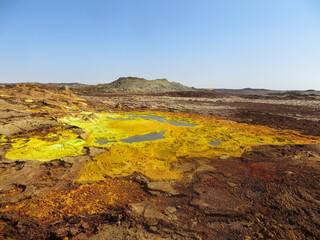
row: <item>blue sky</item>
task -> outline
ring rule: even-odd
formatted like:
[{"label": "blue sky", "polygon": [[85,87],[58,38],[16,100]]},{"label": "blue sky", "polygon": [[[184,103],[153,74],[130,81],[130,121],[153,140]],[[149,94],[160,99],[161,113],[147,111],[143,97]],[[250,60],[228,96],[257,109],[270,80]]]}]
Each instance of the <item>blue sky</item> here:
[{"label": "blue sky", "polygon": [[110,82],[124,76],[135,76],[149,79],[166,78],[170,81],[176,81],[189,86],[212,88],[243,88],[247,87],[277,89],[320,89],[320,0],[151,0],[0,0],[0,82],[77,82],[93,84]]}]

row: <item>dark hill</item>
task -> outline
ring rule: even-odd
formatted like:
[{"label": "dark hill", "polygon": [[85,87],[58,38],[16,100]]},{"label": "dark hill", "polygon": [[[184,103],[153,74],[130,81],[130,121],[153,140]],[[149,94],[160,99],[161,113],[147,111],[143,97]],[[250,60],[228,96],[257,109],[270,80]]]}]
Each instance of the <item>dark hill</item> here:
[{"label": "dark hill", "polygon": [[94,86],[105,92],[130,92],[134,93],[138,92],[153,93],[169,92],[188,91],[193,91],[194,89],[188,87],[176,82],[170,82],[166,79],[147,80],[143,78],[129,77],[122,77],[117,80],[108,84],[101,84]]}]

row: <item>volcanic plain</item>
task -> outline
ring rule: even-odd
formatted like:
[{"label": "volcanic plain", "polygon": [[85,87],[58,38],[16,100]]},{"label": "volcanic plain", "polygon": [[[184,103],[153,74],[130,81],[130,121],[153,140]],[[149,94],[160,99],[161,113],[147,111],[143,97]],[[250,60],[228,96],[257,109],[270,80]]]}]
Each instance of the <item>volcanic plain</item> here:
[{"label": "volcanic plain", "polygon": [[[173,90],[157,91],[167,85],[167,79],[155,80],[162,85],[155,90],[148,85],[149,92],[144,92],[145,85],[133,90],[122,86],[120,91],[110,91],[110,86],[55,85],[30,83],[20,84],[5,84],[0,86],[0,239],[203,239],[320,239],[320,91],[271,91],[246,89],[237,91],[229,90],[200,90],[185,88],[175,82]],[[147,82],[134,79],[141,84],[148,84]]]}]

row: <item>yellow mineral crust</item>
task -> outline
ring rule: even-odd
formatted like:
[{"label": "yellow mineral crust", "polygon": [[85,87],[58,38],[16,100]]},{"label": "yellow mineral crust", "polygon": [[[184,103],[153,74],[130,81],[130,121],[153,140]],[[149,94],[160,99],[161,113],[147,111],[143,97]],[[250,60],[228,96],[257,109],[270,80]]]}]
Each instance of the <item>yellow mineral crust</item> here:
[{"label": "yellow mineral crust", "polygon": [[115,177],[120,177],[129,175],[135,172],[135,171],[140,172],[150,178],[155,179],[176,179],[181,178],[183,172],[170,170],[170,166],[171,162],[176,161],[176,157],[168,154],[167,158],[163,157],[160,151],[152,147],[153,146],[148,147],[144,144],[141,143],[137,145],[125,144],[117,144],[110,148],[110,151],[98,156],[91,162],[86,165],[81,172],[81,175],[79,181],[83,182],[90,181],[96,181],[105,179],[106,176]]},{"label": "yellow mineral crust", "polygon": [[[209,116],[176,113],[158,112],[129,113],[92,113],[84,112],[76,115],[64,117],[58,120],[62,123],[79,127],[85,132],[87,137],[83,140],[76,134],[70,130],[57,129],[46,136],[39,136],[35,135],[28,138],[15,138],[11,139],[3,138],[2,142],[8,143],[12,141],[12,148],[8,150],[5,157],[9,159],[31,159],[45,161],[66,156],[73,156],[80,155],[84,146],[94,146],[107,149],[108,151],[96,157],[81,170],[79,181],[84,182],[103,180],[108,176],[113,177],[120,177],[127,176],[136,171],[142,173],[152,179],[178,179],[182,177],[181,171],[171,169],[172,163],[184,164],[181,159],[192,157],[213,157],[225,154],[231,156],[239,157],[244,151],[252,146],[270,144],[304,144],[320,142],[319,137],[301,135],[297,132],[276,130],[265,126],[256,126],[223,120]],[[164,132],[164,138],[152,141],[145,141],[126,143],[125,138],[160,132]],[[182,123],[193,124],[195,126],[185,125]]]},{"label": "yellow mineral crust", "polygon": [[163,123],[153,120],[147,120],[139,118],[133,118],[127,115],[123,114],[115,114],[103,113],[91,114],[85,113],[85,115],[74,117],[68,117],[60,119],[60,121],[80,128],[87,132],[91,133],[87,141],[87,145],[100,147],[102,146],[96,143],[96,139],[107,139],[115,141],[133,136],[147,134],[147,133],[163,131],[170,129],[171,125],[167,123]]},{"label": "yellow mineral crust", "polygon": [[52,128],[47,134],[43,135],[36,135],[28,137],[20,137],[14,138],[10,137],[2,137],[1,141],[2,144],[11,143],[12,148],[8,150],[5,156],[6,158],[11,160],[22,159],[30,160],[47,161],[55,159],[59,159],[63,157],[70,156],[75,156],[80,155],[83,148],[85,142],[81,139],[79,139],[77,134],[70,130],[63,129],[59,128]]},{"label": "yellow mineral crust", "polygon": [[139,184],[131,181],[107,179],[104,181],[82,185],[73,190],[57,191],[51,192],[46,196],[42,198],[33,198],[24,200],[14,205],[8,205],[0,208],[0,212],[16,211],[23,216],[27,216],[39,222],[49,222],[61,220],[65,217],[67,217],[78,214],[93,214],[105,212],[111,207],[123,207],[127,204],[142,201],[145,197],[145,195]]},{"label": "yellow mineral crust", "polygon": [[[135,120],[107,120],[112,123],[106,123],[105,127],[112,129],[104,136],[101,128],[99,137],[117,140],[126,137],[139,134],[145,134],[151,132],[165,131],[165,139],[150,141],[130,143],[123,143],[118,141],[114,144],[110,143],[107,144],[109,151],[97,157],[82,169],[79,181],[95,181],[103,179],[107,176],[116,177],[120,177],[129,175],[136,171],[142,173],[152,179],[180,179],[183,172],[171,169],[171,164],[178,161],[182,157],[212,157],[224,154],[231,156],[240,156],[248,148],[255,145],[272,144],[288,144],[292,143],[296,144],[320,142],[320,137],[305,136],[293,131],[281,131],[263,126],[254,126],[245,124],[241,124],[211,117],[185,114],[161,113],[140,113],[141,115],[146,116],[154,115],[177,121],[184,120],[190,123],[198,124],[194,127],[176,126],[150,119],[149,120],[136,118]],[[76,125],[90,131],[95,128],[93,122],[88,125]],[[95,132],[91,137],[91,143],[95,140],[98,135]],[[217,141],[221,144],[213,146],[208,143]],[[124,118],[129,117],[122,115],[114,119]]]}]

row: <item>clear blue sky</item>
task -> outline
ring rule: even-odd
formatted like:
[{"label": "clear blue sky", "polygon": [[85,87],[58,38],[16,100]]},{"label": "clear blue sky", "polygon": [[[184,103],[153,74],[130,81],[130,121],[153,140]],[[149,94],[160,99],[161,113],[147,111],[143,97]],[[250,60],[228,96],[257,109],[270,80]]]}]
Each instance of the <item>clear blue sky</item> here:
[{"label": "clear blue sky", "polygon": [[149,79],[166,78],[170,81],[176,81],[189,86],[213,88],[243,88],[247,87],[277,89],[320,89],[320,0],[101,0],[0,0],[0,82],[77,82],[94,84],[111,82],[122,76],[135,76]]}]

